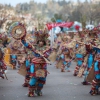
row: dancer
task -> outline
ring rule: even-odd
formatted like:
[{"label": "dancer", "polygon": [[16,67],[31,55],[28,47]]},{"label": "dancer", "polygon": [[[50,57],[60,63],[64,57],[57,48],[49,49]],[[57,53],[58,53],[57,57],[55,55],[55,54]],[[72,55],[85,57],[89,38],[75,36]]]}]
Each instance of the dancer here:
[{"label": "dancer", "polygon": [[95,58],[94,67],[93,71],[94,69],[94,78],[92,82],[92,85],[90,93],[92,95],[98,95],[100,93],[99,89],[100,85],[100,53],[97,53],[96,57]]},{"label": "dancer", "polygon": [[34,56],[30,62],[31,63],[30,66],[30,76],[31,78],[29,82],[29,91],[28,95],[29,97],[33,97],[35,96],[35,92],[38,96],[42,96],[42,91],[40,90],[42,90],[44,85],[46,81],[47,73],[47,65],[48,61],[47,63],[48,60],[46,58],[48,57],[48,53],[49,49],[47,48],[46,47],[46,38],[48,38],[48,34],[44,32],[40,31],[40,32],[37,33],[37,31],[35,34],[37,42],[37,45],[34,47],[29,43],[26,42],[25,37],[21,38],[23,45],[31,50],[32,50]]},{"label": "dancer", "polygon": [[[4,55],[1,49],[0,50],[0,76],[3,80],[6,76],[6,80],[7,78],[7,77],[5,73],[5,72],[7,69],[6,64],[4,62],[3,57]],[[5,75],[5,76],[4,77],[4,75]]]}]

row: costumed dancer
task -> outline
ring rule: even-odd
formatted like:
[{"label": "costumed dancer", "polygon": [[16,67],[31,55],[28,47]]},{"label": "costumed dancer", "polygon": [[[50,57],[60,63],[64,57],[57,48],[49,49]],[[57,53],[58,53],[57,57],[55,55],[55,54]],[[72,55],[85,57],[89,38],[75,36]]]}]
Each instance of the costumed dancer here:
[{"label": "costumed dancer", "polygon": [[0,77],[4,79],[4,74],[7,80],[7,77],[5,73],[5,69],[6,71],[7,69],[6,65],[3,59],[4,54],[3,53],[1,49],[0,50]]},{"label": "costumed dancer", "polygon": [[71,59],[70,50],[69,49],[65,47],[66,48],[62,48],[62,53],[60,57],[63,61],[62,64],[61,68],[61,72],[65,72],[65,68],[68,72],[70,72],[69,68],[71,64]]},{"label": "costumed dancer", "polygon": [[[79,76],[82,76],[78,74],[80,73],[80,70],[83,65],[84,59],[84,55],[86,50],[85,49],[84,43],[82,38],[80,38],[78,33],[76,34],[75,34],[74,38],[76,41],[75,50],[74,48],[75,52],[75,58],[77,62],[77,64],[75,68],[74,73],[73,75],[76,76],[78,75]],[[81,72],[81,74],[82,74],[82,73]]]},{"label": "costumed dancer", "polygon": [[94,78],[92,82],[92,85],[90,93],[92,95],[98,95],[100,92],[99,90],[100,86],[100,53],[97,53],[96,57],[95,58],[94,67],[93,71],[94,69]]},{"label": "costumed dancer", "polygon": [[[46,81],[47,73],[47,63],[51,63],[45,58],[49,56],[48,55],[49,48],[46,48],[46,40],[48,37],[49,35],[44,31],[43,33],[42,31],[36,32],[34,34],[36,38],[36,43],[38,43],[34,46],[29,42],[25,39],[26,35],[26,29],[24,25],[22,23],[18,22],[14,22],[10,27],[9,33],[12,34],[12,37],[17,40],[20,40],[21,38],[21,41],[24,46],[32,51],[32,54],[35,56],[31,59],[30,64],[30,65],[29,69],[30,67],[29,73],[30,73],[29,77],[30,75],[29,87],[29,91],[28,95],[29,97],[33,97],[35,96],[35,92],[38,96],[41,96],[42,95],[42,91],[40,90],[42,90],[44,85]],[[20,32],[15,32],[18,30],[20,30]],[[26,72],[26,69],[25,70]]]},{"label": "costumed dancer", "polygon": [[[64,72],[66,68],[67,72],[70,72],[70,69],[69,69],[71,65],[71,61],[73,60],[73,49],[71,48],[73,48],[75,44],[73,40],[72,42],[70,36],[66,36],[65,34],[61,47],[62,51],[61,49],[62,52],[60,57],[62,60],[61,72]],[[66,40],[67,40],[67,41],[66,42]]]},{"label": "costumed dancer", "polygon": [[84,81],[81,83],[84,85],[88,85],[90,83],[86,81],[86,79],[92,67],[94,61],[95,51],[92,46],[91,41],[92,40],[88,40],[88,43],[84,44],[86,45],[86,55],[84,55],[88,57],[87,62],[87,68],[84,75],[85,77],[84,76]]},{"label": "costumed dancer", "polygon": [[[20,56],[21,53],[20,50],[22,46],[20,41],[14,41],[14,42],[11,47],[11,57],[10,55],[11,59],[11,64],[13,65],[13,69],[16,69],[18,66],[17,67],[18,63],[18,54]],[[18,43],[19,43],[19,44],[18,45]]]},{"label": "costumed dancer", "polygon": [[34,58],[32,58],[30,66],[30,76],[31,78],[29,84],[29,92],[28,96],[30,97],[34,97],[35,96],[35,92],[38,96],[42,96],[42,91],[40,90],[42,90],[44,85],[46,81],[47,73],[47,61],[46,63],[47,59],[44,57],[48,57],[48,52],[47,54],[48,49],[47,51],[46,47],[45,43],[46,44],[45,40],[48,36],[48,34],[44,32],[44,33],[40,31],[41,32],[39,32],[35,34],[37,38],[37,46],[34,48],[31,44],[26,42],[24,37],[21,39],[24,46],[32,50],[34,55]]},{"label": "costumed dancer", "polygon": [[57,40],[56,38],[55,42],[53,46],[55,46],[55,49],[59,51],[57,51],[56,60],[56,64],[55,65],[57,69],[62,67],[57,64],[60,62],[60,57],[61,53],[60,48],[62,41],[61,34],[59,33],[55,36],[57,36]]},{"label": "costumed dancer", "polygon": [[82,44],[78,43],[76,43],[75,55],[77,60],[77,66],[75,67],[74,74],[72,75],[77,76],[79,72],[79,68],[80,69],[82,65],[84,60],[84,56],[85,50],[83,48],[84,46]]},{"label": "costumed dancer", "polygon": [[[63,33],[59,38],[58,40],[62,41],[60,42],[58,47],[57,48],[58,52],[57,50],[56,64],[56,68],[61,68],[64,57],[63,59],[61,56],[63,52],[62,51],[65,46],[67,43],[67,35],[66,37]],[[63,72],[63,71],[62,70],[62,72]]]}]

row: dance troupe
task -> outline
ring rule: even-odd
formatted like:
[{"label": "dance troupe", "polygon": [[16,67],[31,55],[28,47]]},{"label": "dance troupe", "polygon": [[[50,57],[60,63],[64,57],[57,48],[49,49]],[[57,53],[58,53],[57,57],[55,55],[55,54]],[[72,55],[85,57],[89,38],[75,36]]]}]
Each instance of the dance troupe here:
[{"label": "dance troupe", "polygon": [[25,78],[24,82],[22,86],[24,87],[28,87],[28,96],[31,97],[38,96],[42,96],[42,91],[44,84],[45,86],[47,76],[49,73],[47,70],[47,65],[51,62],[56,62],[55,67],[61,69],[61,72],[70,72],[71,62],[75,62],[76,64],[73,75],[74,76],[82,77],[84,74],[84,79],[82,83],[84,85],[92,84],[90,92],[91,95],[97,95],[99,94],[100,80],[100,46],[99,41],[100,43],[99,36],[100,36],[99,31],[100,31],[98,27],[93,29],[93,30],[84,29],[83,31],[79,31],[75,33],[73,32],[72,32],[68,34],[64,33],[60,33],[56,35],[56,37],[52,46],[50,44],[50,40],[48,39],[49,35],[47,29],[41,30],[37,30],[37,27],[35,30],[33,35],[27,33],[26,30],[25,24],[23,24],[19,22],[14,22],[14,23],[10,25],[8,35],[1,34],[0,37],[0,48],[1,46],[0,53],[0,77],[4,79],[4,78],[8,79],[7,78],[5,71],[6,71],[8,66],[12,68],[13,69],[18,69],[18,73],[24,76]]}]

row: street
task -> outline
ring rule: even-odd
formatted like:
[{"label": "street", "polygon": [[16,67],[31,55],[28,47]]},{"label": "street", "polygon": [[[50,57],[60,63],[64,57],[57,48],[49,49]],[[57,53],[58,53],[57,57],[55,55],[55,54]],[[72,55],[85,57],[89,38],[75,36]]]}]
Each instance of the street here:
[{"label": "street", "polygon": [[91,96],[89,93],[91,87],[90,85],[86,86],[84,86],[80,83],[83,81],[83,78],[74,77],[73,74],[74,69],[75,67],[75,63],[72,63],[71,68],[71,72],[67,72],[63,73],[60,72],[60,69],[56,69],[54,66],[54,64],[48,66],[48,72],[49,70],[50,74],[48,74],[46,85],[44,87],[42,91],[43,92],[43,96],[41,97],[29,97],[27,96],[28,90],[28,88],[22,87],[22,85],[24,81],[24,77],[18,74],[17,71],[18,70],[13,70],[10,68],[8,68],[8,70],[6,74],[7,74],[8,80],[4,79],[0,79],[0,100],[100,100],[100,95],[96,96]]}]

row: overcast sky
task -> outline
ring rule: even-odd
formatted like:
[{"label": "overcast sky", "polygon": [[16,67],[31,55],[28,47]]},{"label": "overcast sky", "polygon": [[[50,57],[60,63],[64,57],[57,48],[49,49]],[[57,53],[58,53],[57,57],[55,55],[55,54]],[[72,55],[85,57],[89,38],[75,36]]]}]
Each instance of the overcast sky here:
[{"label": "overcast sky", "polygon": [[[5,4],[10,4],[14,6],[18,3],[30,2],[29,1],[31,0],[0,0],[0,3]],[[49,0],[35,0],[33,1],[44,3],[48,1]],[[79,0],[83,2],[84,1],[86,0]],[[73,1],[78,1],[76,0],[72,0]],[[66,0],[66,1],[70,1],[70,0]],[[60,1],[62,1],[62,0],[58,0]],[[59,1],[57,0],[55,0],[57,1]]]}]

